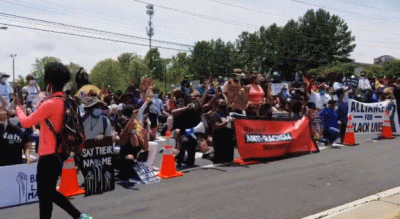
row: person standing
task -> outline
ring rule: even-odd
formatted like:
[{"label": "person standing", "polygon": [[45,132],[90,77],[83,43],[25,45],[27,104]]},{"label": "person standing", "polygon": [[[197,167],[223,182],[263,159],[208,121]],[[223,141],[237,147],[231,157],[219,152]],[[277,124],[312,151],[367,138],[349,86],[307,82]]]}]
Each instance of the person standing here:
[{"label": "person standing", "polygon": [[26,157],[28,162],[30,162],[30,159],[28,151],[30,145],[28,136],[26,130],[19,127],[15,125],[10,122],[10,118],[7,111],[4,109],[0,109],[0,144],[2,149],[2,153],[0,153],[0,166],[12,165],[19,164],[23,163],[22,155],[22,151],[24,148]]},{"label": "person standing", "polygon": [[36,98],[40,90],[39,89],[36,82],[36,78],[32,75],[31,74],[27,76],[26,79],[28,81],[28,85],[22,88],[22,92],[23,91],[27,93],[26,102],[27,108],[30,108],[33,112],[33,108],[32,104],[33,102]]},{"label": "person standing", "polygon": [[60,158],[56,150],[57,146],[57,141],[55,136],[46,123],[47,120],[51,121],[56,132],[60,132],[63,126],[64,108],[64,102],[62,98],[66,96],[63,90],[64,85],[70,80],[70,73],[67,67],[62,63],[48,63],[45,67],[44,79],[46,88],[49,95],[39,106],[37,110],[28,116],[21,107],[19,98],[16,96],[15,100],[17,116],[23,128],[28,128],[40,124],[39,150],[38,148],[39,158],[37,169],[37,187],[39,195],[39,204],[40,218],[45,219],[52,218],[53,202],[59,206],[74,218],[83,219],[90,219],[90,215],[83,214],[63,195],[56,190],[57,180],[61,174],[64,160]]},{"label": "person standing", "polygon": [[8,84],[7,79],[11,76],[5,73],[0,73],[0,94],[6,99],[8,103],[10,103],[10,99],[12,99],[13,93],[13,89],[9,83]]}]

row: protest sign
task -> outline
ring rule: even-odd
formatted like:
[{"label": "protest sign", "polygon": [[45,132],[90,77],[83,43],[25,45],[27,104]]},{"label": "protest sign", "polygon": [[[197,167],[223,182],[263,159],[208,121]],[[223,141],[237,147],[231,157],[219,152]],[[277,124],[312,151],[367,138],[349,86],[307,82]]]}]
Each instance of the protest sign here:
[{"label": "protest sign", "polygon": [[155,183],[160,181],[156,176],[154,173],[147,164],[142,162],[137,162],[133,167],[134,170],[137,175],[141,181],[142,183],[147,184]]},{"label": "protest sign", "polygon": [[353,116],[353,120],[354,130],[355,134],[380,134],[383,123],[385,118],[385,114],[386,110],[389,110],[389,117],[392,129],[393,134],[400,134],[400,130],[399,126],[397,110],[397,105],[395,100],[390,101],[386,101],[374,103],[365,103],[350,99],[348,103],[348,114]]},{"label": "protest sign", "polygon": [[37,163],[33,163],[31,164],[25,164],[5,166],[0,167],[0,208],[24,204],[38,201],[37,182]]},{"label": "protest sign", "polygon": [[260,118],[255,119],[253,118],[237,118],[235,121],[235,130],[237,142],[237,147],[240,155],[243,160],[260,159],[270,158],[283,156],[289,154],[312,152],[320,152],[311,135],[310,122],[306,116],[298,120],[268,120]]},{"label": "protest sign", "polygon": [[97,140],[91,139],[85,141],[85,145],[80,155],[81,156],[80,163],[81,170],[85,180],[85,196],[96,194],[100,194],[107,191],[111,191],[115,189],[114,167],[112,163],[112,158],[114,153],[112,143],[112,137],[105,137],[101,140]]},{"label": "protest sign", "polygon": [[228,85],[226,88],[227,105],[229,108],[230,106],[232,110],[243,110],[246,108],[248,100],[246,91],[239,85],[238,86],[232,85]]},{"label": "protest sign", "polygon": [[288,83],[272,83],[271,88],[271,94],[274,96],[278,95],[281,91],[284,86],[287,88],[289,88],[289,87]]}]

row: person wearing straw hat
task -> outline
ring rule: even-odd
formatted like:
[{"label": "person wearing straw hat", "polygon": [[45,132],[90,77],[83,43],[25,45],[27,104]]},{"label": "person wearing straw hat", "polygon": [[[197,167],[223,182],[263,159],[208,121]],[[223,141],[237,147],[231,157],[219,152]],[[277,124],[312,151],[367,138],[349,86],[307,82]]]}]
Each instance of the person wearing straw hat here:
[{"label": "person wearing straw hat", "polygon": [[89,97],[86,101],[84,108],[86,113],[84,117],[83,124],[86,139],[92,139],[101,140],[105,137],[112,137],[112,126],[110,120],[103,114],[103,110],[107,108],[104,102],[96,97]]}]

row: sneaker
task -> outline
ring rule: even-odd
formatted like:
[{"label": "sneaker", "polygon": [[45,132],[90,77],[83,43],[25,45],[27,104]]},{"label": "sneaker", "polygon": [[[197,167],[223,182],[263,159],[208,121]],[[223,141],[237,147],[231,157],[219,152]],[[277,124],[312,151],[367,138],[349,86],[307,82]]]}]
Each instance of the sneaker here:
[{"label": "sneaker", "polygon": [[86,214],[81,214],[79,218],[80,219],[92,219],[92,217]]}]

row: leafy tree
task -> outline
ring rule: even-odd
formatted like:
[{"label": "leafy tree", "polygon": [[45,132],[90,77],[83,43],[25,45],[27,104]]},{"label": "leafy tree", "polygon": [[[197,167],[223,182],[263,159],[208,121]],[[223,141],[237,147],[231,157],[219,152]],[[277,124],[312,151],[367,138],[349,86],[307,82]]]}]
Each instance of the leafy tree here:
[{"label": "leafy tree", "polygon": [[299,69],[305,71],[309,69],[316,68],[321,65],[327,64],[337,60],[344,62],[352,61],[349,58],[350,54],[354,49],[356,45],[352,43],[356,40],[355,39],[344,20],[336,15],[330,15],[330,13],[322,9],[315,11],[311,9],[306,12],[304,16],[299,18],[299,33],[302,40],[302,47],[299,59]]},{"label": "leafy tree", "polygon": [[365,69],[367,75],[373,77],[377,77],[381,78],[383,77],[392,78],[396,78],[400,77],[400,60],[392,60],[388,62],[385,62],[379,65],[375,65],[368,67],[364,68],[364,71]]},{"label": "leafy tree", "polygon": [[35,64],[34,62],[33,67],[32,74],[36,77],[37,81],[38,84],[41,90],[43,90],[45,89],[44,78],[44,69],[45,65],[52,62],[56,62],[61,63],[61,60],[55,57],[51,57],[47,56],[40,59],[35,59]]},{"label": "leafy tree", "polygon": [[144,60],[139,56],[135,54],[133,54],[130,59],[129,63],[129,67],[127,73],[123,76],[125,76],[125,82],[130,83],[134,80],[134,85],[135,87],[139,87],[141,80],[144,76],[146,76],[150,75],[150,70],[147,64],[146,60]]},{"label": "leafy tree", "polygon": [[109,87],[112,91],[121,90],[125,90],[127,87],[125,82],[125,78],[123,75],[120,63],[110,58],[102,61],[101,61],[95,65],[91,72],[90,77],[90,81],[94,84],[99,87]]},{"label": "leafy tree", "polygon": [[170,83],[174,84],[178,83],[182,81],[184,77],[187,77],[192,78],[194,74],[190,74],[189,70],[191,62],[191,60],[187,53],[181,52],[177,54],[177,55],[172,57],[170,66],[167,69],[168,74],[167,72],[168,77],[167,79]]},{"label": "leafy tree", "polygon": [[129,66],[132,59],[136,56],[138,56],[134,53],[122,53],[117,59],[121,66],[122,71],[125,73],[129,71]]},{"label": "leafy tree", "polygon": [[164,63],[157,48],[154,48],[150,50],[149,51],[146,55],[145,60],[147,60],[149,69],[150,69],[151,75],[155,78],[160,79],[158,80],[163,80],[165,71],[166,71],[166,66],[163,65]]},{"label": "leafy tree", "polygon": [[229,76],[233,71],[233,55],[235,51],[234,45],[231,42],[225,43],[220,39],[215,40],[211,40],[210,42],[205,41],[197,42],[196,43],[192,51],[192,62],[190,70],[193,74],[193,79],[198,79],[204,76],[211,74],[215,77],[220,76]]}]

